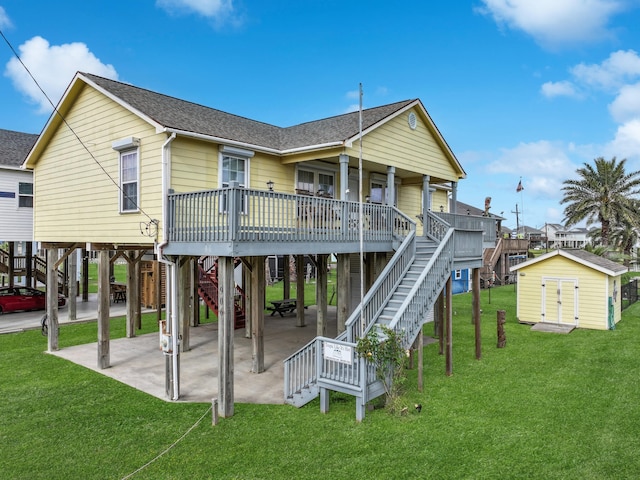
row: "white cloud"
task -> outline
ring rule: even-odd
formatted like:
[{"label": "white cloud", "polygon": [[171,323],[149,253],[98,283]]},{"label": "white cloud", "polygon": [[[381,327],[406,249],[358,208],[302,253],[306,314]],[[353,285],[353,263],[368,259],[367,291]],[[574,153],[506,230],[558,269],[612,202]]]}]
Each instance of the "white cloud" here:
[{"label": "white cloud", "polygon": [[[494,174],[511,174],[512,178],[523,177],[523,186],[529,194],[546,198],[559,198],[561,194],[560,190],[563,181],[575,172],[575,166],[566,154],[567,146],[558,144],[543,140],[530,143],[522,143],[511,149],[503,149],[501,157],[487,166],[488,172]],[[514,182],[513,189],[517,186]]]},{"label": "white cloud", "polygon": [[635,165],[630,170],[640,170],[640,119],[633,119],[619,126],[614,138],[609,144],[605,146],[605,158],[616,156],[618,158],[626,158]]},{"label": "white cloud", "polygon": [[577,97],[579,96],[574,84],[569,81],[561,81],[559,82],[547,82],[542,85],[541,90],[542,93],[545,97],[550,98],[561,96],[573,97]]},{"label": "white cloud", "polygon": [[4,8],[0,5],[0,28],[4,28],[11,27],[12,23]]},{"label": "white cloud", "polygon": [[640,76],[640,58],[636,52],[632,50],[620,50],[610,54],[610,56],[600,64],[596,64],[586,65],[582,63],[577,65],[570,70],[576,80],[587,85],[607,91],[618,88],[622,85],[630,80]]},{"label": "white cloud", "polygon": [[640,82],[633,85],[626,85],[621,88],[618,95],[615,99],[609,106],[609,110],[614,120],[619,123],[623,123],[633,119],[640,119]]},{"label": "white cloud", "polygon": [[218,22],[222,22],[228,19],[232,16],[234,9],[233,4],[233,0],[156,0],[156,5],[171,14],[191,13],[195,13],[204,17],[212,19]]},{"label": "white cloud", "polygon": [[[48,41],[41,37],[36,36],[22,44],[19,48],[20,56],[23,62],[54,104],[59,100],[71,80],[77,71],[82,71],[114,79],[119,77],[113,65],[103,63],[91,52],[85,44],[80,42],[51,46]],[[34,103],[38,104],[40,113],[45,113],[51,111],[51,106],[24,68],[16,58],[12,58],[6,65],[5,75],[11,79],[15,88],[24,94]]]},{"label": "white cloud", "polygon": [[625,9],[627,3],[623,0],[516,0],[482,0],[484,7],[477,9],[482,13],[489,15],[501,26],[506,26],[515,30],[521,30],[530,35],[540,44],[549,48],[585,42],[592,42],[611,36],[607,28],[610,18]]}]

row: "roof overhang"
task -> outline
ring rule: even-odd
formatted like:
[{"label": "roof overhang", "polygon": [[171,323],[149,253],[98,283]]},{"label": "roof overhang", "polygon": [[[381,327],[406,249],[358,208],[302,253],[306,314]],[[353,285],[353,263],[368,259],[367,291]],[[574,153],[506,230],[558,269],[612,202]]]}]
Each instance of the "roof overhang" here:
[{"label": "roof overhang", "polygon": [[571,254],[570,251],[560,249],[547,253],[546,253],[533,259],[523,262],[510,268],[510,272],[514,272],[551,258],[555,256],[560,256],[566,258],[582,265],[610,276],[618,276],[629,271],[626,267],[617,272],[593,263]]}]

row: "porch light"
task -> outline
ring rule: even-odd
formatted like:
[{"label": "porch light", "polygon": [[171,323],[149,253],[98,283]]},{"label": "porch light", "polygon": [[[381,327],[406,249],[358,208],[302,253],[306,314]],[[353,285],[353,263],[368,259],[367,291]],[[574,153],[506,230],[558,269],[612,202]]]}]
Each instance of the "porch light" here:
[{"label": "porch light", "polygon": [[443,212],[443,205],[440,205],[440,212]]},{"label": "porch light", "polygon": [[370,197],[368,194],[365,198],[365,202],[368,203],[370,203]]},{"label": "porch light", "polygon": [[269,191],[273,191],[274,189],[274,182],[272,180],[268,180],[270,181],[266,182],[267,186]]}]

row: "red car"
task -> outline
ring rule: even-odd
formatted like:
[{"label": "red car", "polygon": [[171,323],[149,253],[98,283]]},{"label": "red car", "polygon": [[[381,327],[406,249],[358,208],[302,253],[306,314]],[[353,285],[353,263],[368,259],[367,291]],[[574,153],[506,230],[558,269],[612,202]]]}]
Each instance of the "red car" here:
[{"label": "red car", "polygon": [[[43,291],[28,287],[17,286],[15,287],[0,287],[0,314],[16,311],[41,310],[46,309],[46,295]],[[58,306],[61,307],[66,304],[65,296],[59,295]]]}]

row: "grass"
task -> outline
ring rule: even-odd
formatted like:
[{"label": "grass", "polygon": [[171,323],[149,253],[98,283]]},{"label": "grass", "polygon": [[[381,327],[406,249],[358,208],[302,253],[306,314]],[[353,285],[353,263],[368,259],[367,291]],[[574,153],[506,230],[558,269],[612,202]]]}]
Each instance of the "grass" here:
[{"label": "grass", "polygon": [[[534,332],[515,321],[515,294],[513,285],[491,289],[482,291],[483,360],[475,360],[470,295],[454,296],[454,375],[444,376],[444,360],[435,343],[425,347],[425,392],[416,392],[416,370],[410,370],[404,401],[410,408],[407,416],[391,416],[383,410],[369,411],[363,423],[356,423],[354,399],[342,394],[332,393],[330,413],[320,414],[318,400],[301,409],[283,405],[236,404],[236,415],[212,428],[207,404],[166,403],[87,369],[44,353],[47,340],[35,331],[0,336],[2,401],[0,412],[0,477],[10,479],[92,479],[123,478],[148,462],[182,436],[203,414],[206,418],[160,459],[134,475],[133,479],[213,478],[217,479],[434,478],[513,478],[568,479],[637,478],[640,473],[640,403],[638,399],[640,344],[639,304],[629,307],[614,332],[578,330],[566,335]],[[95,324],[61,326],[61,346],[96,341]],[[500,309],[507,310],[506,348],[496,349],[496,313]],[[113,320],[113,337],[124,335],[124,321]],[[424,405],[421,414],[411,408],[415,402]],[[142,321],[152,331],[154,321]]]}]

